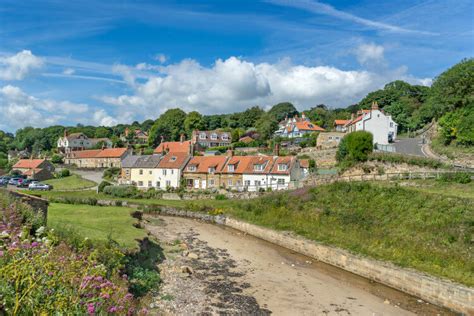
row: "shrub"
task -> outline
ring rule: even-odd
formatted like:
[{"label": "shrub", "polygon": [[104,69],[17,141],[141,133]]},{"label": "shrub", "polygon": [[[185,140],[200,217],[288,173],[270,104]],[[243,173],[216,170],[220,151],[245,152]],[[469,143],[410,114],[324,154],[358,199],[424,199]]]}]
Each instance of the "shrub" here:
[{"label": "shrub", "polygon": [[339,145],[339,147],[336,155],[336,159],[340,162],[345,160],[354,161],[365,161],[368,159],[368,155],[373,151],[373,136],[371,133],[364,131],[357,131],[348,134],[344,136]]},{"label": "shrub", "polygon": [[63,156],[58,154],[54,154],[51,159],[51,162],[55,164],[62,164],[63,162]]},{"label": "shrub", "polygon": [[107,187],[113,185],[109,182],[107,181],[103,181],[99,184],[98,188],[98,192],[103,192],[105,187]]},{"label": "shrub", "polygon": [[108,179],[112,179],[117,176],[119,175],[121,169],[117,167],[113,167],[106,169],[103,174],[103,178]]},{"label": "shrub", "polygon": [[226,200],[228,199],[226,195],[224,194],[217,194],[215,197],[216,200]]},{"label": "shrub", "polygon": [[372,161],[386,162],[395,163],[404,163],[412,165],[416,165],[422,167],[427,167],[435,169],[440,168],[444,168],[448,167],[441,162],[437,160],[423,157],[407,156],[399,154],[389,153],[379,153],[374,152],[369,155],[368,159]]},{"label": "shrub", "polygon": [[138,190],[135,186],[131,186],[121,185],[119,186],[107,186],[103,189],[103,193],[110,195],[114,197],[127,198],[132,198],[136,196],[138,192]]},{"label": "shrub", "polygon": [[454,182],[462,184],[466,184],[471,182],[471,174],[466,172],[458,172],[456,173],[447,173],[441,174],[438,180],[442,182]]},{"label": "shrub", "polygon": [[63,178],[66,177],[70,176],[71,174],[69,169],[62,169],[59,173],[59,177]]},{"label": "shrub", "polygon": [[137,219],[141,221],[143,217],[143,212],[141,211],[133,211],[131,214],[132,217]]}]

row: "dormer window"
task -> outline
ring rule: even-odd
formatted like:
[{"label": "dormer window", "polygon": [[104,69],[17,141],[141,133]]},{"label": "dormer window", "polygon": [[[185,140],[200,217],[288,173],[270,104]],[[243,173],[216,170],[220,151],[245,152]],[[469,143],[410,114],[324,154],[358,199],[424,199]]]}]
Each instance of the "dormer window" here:
[{"label": "dormer window", "polygon": [[264,164],[254,164],[254,171],[263,171],[264,169]]},{"label": "dormer window", "polygon": [[212,133],[214,134],[211,134],[211,140],[217,140],[217,138],[218,138],[216,133]]},{"label": "dormer window", "polygon": [[200,133],[199,138],[204,140],[205,138],[206,140],[206,133]]},{"label": "dormer window", "polygon": [[208,170],[209,173],[214,173],[216,169],[214,168],[216,167],[209,167]]},{"label": "dormer window", "polygon": [[223,134],[222,137],[223,140],[228,140],[229,138],[228,134]]},{"label": "dormer window", "polygon": [[288,168],[287,164],[278,164],[278,171],[287,171]]},{"label": "dormer window", "polygon": [[314,125],[310,124],[308,124],[309,128],[314,128]]},{"label": "dormer window", "polygon": [[176,156],[172,156],[170,160],[172,162],[176,161],[177,157]]},{"label": "dormer window", "polygon": [[196,165],[190,165],[189,167],[188,165],[188,169],[187,167],[188,171],[196,171]]},{"label": "dormer window", "polygon": [[233,164],[229,164],[228,167],[228,172],[234,172],[235,170],[235,165]]}]

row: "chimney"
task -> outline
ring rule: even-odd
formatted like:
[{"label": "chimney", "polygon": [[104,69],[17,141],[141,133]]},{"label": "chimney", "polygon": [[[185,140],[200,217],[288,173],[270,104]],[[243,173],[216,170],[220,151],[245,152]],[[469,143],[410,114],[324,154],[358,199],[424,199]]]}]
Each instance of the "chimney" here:
[{"label": "chimney", "polygon": [[182,144],[185,140],[185,135],[182,133],[180,136],[180,141]]},{"label": "chimney", "polygon": [[126,127],[125,132],[125,137],[128,137],[129,136],[129,132],[130,132],[128,127]]},{"label": "chimney", "polygon": [[351,113],[351,121],[353,121],[355,117],[354,113]]},{"label": "chimney", "polygon": [[378,110],[379,108],[378,103],[375,101],[373,101],[372,106],[372,110]]},{"label": "chimney", "polygon": [[306,117],[304,112],[302,112],[302,118],[305,119]]},{"label": "chimney", "polygon": [[160,143],[163,143],[164,141],[164,137],[165,136],[161,135],[161,139]]},{"label": "chimney", "polygon": [[280,145],[279,143],[275,143],[274,148],[274,156],[279,156],[280,152]]},{"label": "chimney", "polygon": [[232,157],[234,153],[232,149],[228,149],[226,153],[226,156],[231,157]]}]

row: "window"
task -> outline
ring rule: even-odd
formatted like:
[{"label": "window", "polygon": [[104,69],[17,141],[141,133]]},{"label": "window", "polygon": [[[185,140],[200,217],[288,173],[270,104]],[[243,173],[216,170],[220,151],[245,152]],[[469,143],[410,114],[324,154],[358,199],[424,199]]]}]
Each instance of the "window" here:
[{"label": "window", "polygon": [[138,181],[138,186],[143,186],[143,181]]},{"label": "window", "polygon": [[171,181],[170,180],[166,180],[166,187],[171,187]]},{"label": "window", "polygon": [[160,188],[161,186],[160,181],[157,181],[156,183],[156,187]]},{"label": "window", "polygon": [[174,173],[174,169],[169,170],[171,171],[171,175],[175,174]]},{"label": "window", "polygon": [[236,182],[236,186],[241,186],[242,182],[241,184],[241,180],[237,180]]},{"label": "window", "polygon": [[287,165],[285,164],[278,164],[278,171],[286,171],[287,169]]},{"label": "window", "polygon": [[212,133],[214,134],[211,134],[211,140],[217,140],[217,138],[218,138],[216,133]]},{"label": "window", "polygon": [[213,180],[215,179],[210,179],[209,182],[209,186],[214,186],[215,181]]},{"label": "window", "polygon": [[209,167],[208,170],[209,173],[214,173],[215,171],[215,167]]},{"label": "window", "polygon": [[335,137],[336,140],[340,140],[340,137]]},{"label": "window", "polygon": [[170,160],[172,162],[176,161],[177,157],[176,156],[172,156]]},{"label": "window", "polygon": [[196,171],[196,166],[195,165],[192,165],[188,166],[188,171]]},{"label": "window", "polygon": [[127,169],[126,168],[125,173],[127,176],[130,175],[130,171],[131,170]]},{"label": "window", "polygon": [[228,179],[228,186],[232,186],[233,184],[233,183],[232,179]]},{"label": "window", "polygon": [[331,136],[329,136],[328,139],[331,140],[334,138]]},{"label": "window", "polygon": [[390,122],[390,127],[393,127],[393,122]]},{"label": "window", "polygon": [[140,169],[139,171],[139,175],[143,175],[143,169]]},{"label": "window", "polygon": [[166,176],[167,174],[167,169],[163,169],[162,172],[163,176]]},{"label": "window", "polygon": [[223,140],[228,140],[229,138],[228,134],[223,134],[222,137]]},{"label": "window", "polygon": [[151,170],[149,170],[149,175],[152,175],[153,173],[153,171]]},{"label": "window", "polygon": [[228,172],[234,172],[235,168],[235,165],[231,164],[232,165],[228,165]]},{"label": "window", "polygon": [[314,128],[314,125],[310,124],[308,124],[309,129],[310,128]]},{"label": "window", "polygon": [[264,165],[262,164],[255,164],[254,167],[254,171],[263,171],[264,169]]},{"label": "window", "polygon": [[261,181],[259,180],[255,180],[254,183],[256,187],[262,186],[261,185]]},{"label": "window", "polygon": [[245,180],[244,182],[245,186],[250,186],[251,183],[250,180]]},{"label": "window", "polygon": [[204,133],[200,133],[199,138],[202,139],[206,139],[206,134]]},{"label": "window", "polygon": [[278,185],[284,185],[285,183],[285,179],[278,179],[277,182]]},{"label": "window", "polygon": [[148,181],[148,187],[151,187],[152,185],[152,181]]}]

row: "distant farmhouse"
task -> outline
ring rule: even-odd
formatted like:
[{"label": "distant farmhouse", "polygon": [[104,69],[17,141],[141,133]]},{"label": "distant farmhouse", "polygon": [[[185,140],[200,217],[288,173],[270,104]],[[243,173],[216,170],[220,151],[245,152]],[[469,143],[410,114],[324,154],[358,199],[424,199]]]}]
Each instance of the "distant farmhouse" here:
[{"label": "distant farmhouse", "polygon": [[127,127],[124,132],[124,134],[120,136],[120,138],[124,143],[139,144],[147,144],[148,142],[148,133],[139,129],[137,129],[131,130]]},{"label": "distant farmhouse", "polygon": [[372,106],[370,110],[362,110],[357,113],[357,117],[353,116],[344,126],[347,132],[362,131],[360,130],[371,132],[373,135],[373,143],[375,144],[386,145],[396,140],[397,134],[398,124],[394,122],[391,116],[384,113],[384,111],[379,109],[377,102],[373,102]]},{"label": "distant farmhouse", "polygon": [[197,150],[201,150],[206,148],[213,147],[230,146],[232,142],[232,138],[230,132],[216,131],[218,130],[210,131],[201,131],[195,130],[192,134],[191,142]]},{"label": "distant farmhouse", "polygon": [[287,118],[279,123],[279,127],[274,136],[278,136],[286,138],[296,138],[303,137],[304,135],[316,132],[322,132],[326,130],[314,124],[306,117],[303,112],[301,118],[296,115],[295,117],[291,118]]},{"label": "distant farmhouse", "polygon": [[68,134],[65,129],[63,137],[60,137],[57,142],[57,147],[59,151],[66,154],[71,152],[79,150],[90,149],[96,146],[101,142],[105,148],[111,148],[113,144],[110,139],[106,138],[91,138],[87,137],[84,133],[76,133]]},{"label": "distant farmhouse", "polygon": [[65,164],[74,165],[79,168],[88,168],[92,169],[99,168],[121,167],[121,162],[124,158],[130,154],[129,150],[125,148],[108,148],[106,149],[84,150],[72,151],[67,153],[64,159]]},{"label": "distant farmhouse", "polygon": [[51,162],[44,159],[21,159],[12,167],[12,171],[18,171],[23,175],[30,179],[37,180],[44,180],[48,179],[53,178],[53,173],[55,169]]}]

